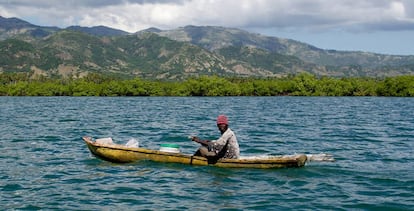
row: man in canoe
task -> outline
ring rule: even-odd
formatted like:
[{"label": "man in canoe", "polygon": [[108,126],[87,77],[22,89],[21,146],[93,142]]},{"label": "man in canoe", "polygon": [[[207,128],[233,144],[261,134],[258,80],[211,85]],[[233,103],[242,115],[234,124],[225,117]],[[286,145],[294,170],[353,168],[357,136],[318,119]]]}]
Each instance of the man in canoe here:
[{"label": "man in canoe", "polygon": [[201,144],[201,146],[194,155],[197,156],[202,156],[208,158],[217,159],[224,158],[231,159],[235,159],[239,158],[240,154],[239,149],[239,145],[236,136],[232,130],[228,126],[228,118],[224,115],[219,115],[217,119],[217,127],[221,133],[221,137],[216,141],[202,140],[197,137],[192,137],[192,141],[196,142]]}]

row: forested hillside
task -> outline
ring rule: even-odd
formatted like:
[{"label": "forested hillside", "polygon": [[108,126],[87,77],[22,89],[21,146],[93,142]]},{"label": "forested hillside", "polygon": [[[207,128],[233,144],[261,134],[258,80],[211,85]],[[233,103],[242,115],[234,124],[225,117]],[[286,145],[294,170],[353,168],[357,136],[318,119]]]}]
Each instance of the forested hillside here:
[{"label": "forested hillside", "polygon": [[350,52],[320,49],[310,45],[293,40],[260,35],[237,29],[211,26],[188,26],[170,30],[163,30],[152,28],[138,32],[133,34],[104,26],[88,27],[72,26],[65,29],[37,26],[16,18],[6,18],[0,17],[0,73],[19,72],[30,73],[34,76],[43,76],[53,78],[81,78],[91,73],[103,74],[126,78],[140,77],[144,79],[171,80],[184,80],[190,77],[208,76],[215,75],[223,77],[283,77],[306,72],[316,76],[343,77],[367,77],[380,78],[403,75],[414,75],[414,56],[383,55],[366,52]]}]

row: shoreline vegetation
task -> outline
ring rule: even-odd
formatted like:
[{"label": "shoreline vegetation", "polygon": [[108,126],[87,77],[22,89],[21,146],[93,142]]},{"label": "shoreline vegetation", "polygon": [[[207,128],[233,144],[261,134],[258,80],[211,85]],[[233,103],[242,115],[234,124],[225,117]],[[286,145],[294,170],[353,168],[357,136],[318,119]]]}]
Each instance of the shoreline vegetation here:
[{"label": "shoreline vegetation", "polygon": [[170,81],[150,80],[138,78],[128,79],[123,79],[118,77],[91,73],[84,77],[79,79],[67,78],[59,78],[55,79],[41,76],[34,78],[28,73],[0,73],[0,96],[379,96],[410,97],[414,97],[414,75],[409,75],[381,78],[370,78],[360,77],[344,78],[320,77],[307,73],[302,73],[281,78],[245,78],[210,76],[203,76],[190,78],[180,81]]}]

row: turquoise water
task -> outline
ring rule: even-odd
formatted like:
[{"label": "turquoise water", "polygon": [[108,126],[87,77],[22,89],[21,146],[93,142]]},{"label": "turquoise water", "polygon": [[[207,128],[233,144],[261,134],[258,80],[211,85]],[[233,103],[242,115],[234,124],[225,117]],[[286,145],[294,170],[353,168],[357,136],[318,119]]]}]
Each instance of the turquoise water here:
[{"label": "turquoise water", "polygon": [[[204,210],[414,210],[414,98],[316,97],[224,97],[220,98],[130,97],[109,98],[89,97],[0,97],[0,206],[2,210],[51,210]],[[259,169],[232,169],[146,162],[127,164],[114,164],[92,157],[81,139],[85,134],[95,138],[112,137],[117,143],[125,143],[131,138],[137,139],[142,147],[157,149],[161,143],[178,143],[183,153],[192,153],[198,146],[186,138],[190,135],[196,135],[210,140],[219,136],[214,119],[222,112],[230,117],[230,125],[238,137],[242,156],[305,153],[310,154],[327,153],[335,155],[336,162],[312,162],[301,168],[263,170]]]}]

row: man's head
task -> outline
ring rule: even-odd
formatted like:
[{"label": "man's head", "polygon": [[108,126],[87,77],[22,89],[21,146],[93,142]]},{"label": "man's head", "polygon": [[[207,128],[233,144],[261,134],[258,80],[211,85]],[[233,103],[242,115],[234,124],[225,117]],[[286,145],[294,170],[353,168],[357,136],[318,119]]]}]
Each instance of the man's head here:
[{"label": "man's head", "polygon": [[219,115],[217,118],[217,126],[221,133],[224,133],[228,128],[228,118],[224,115]]}]

